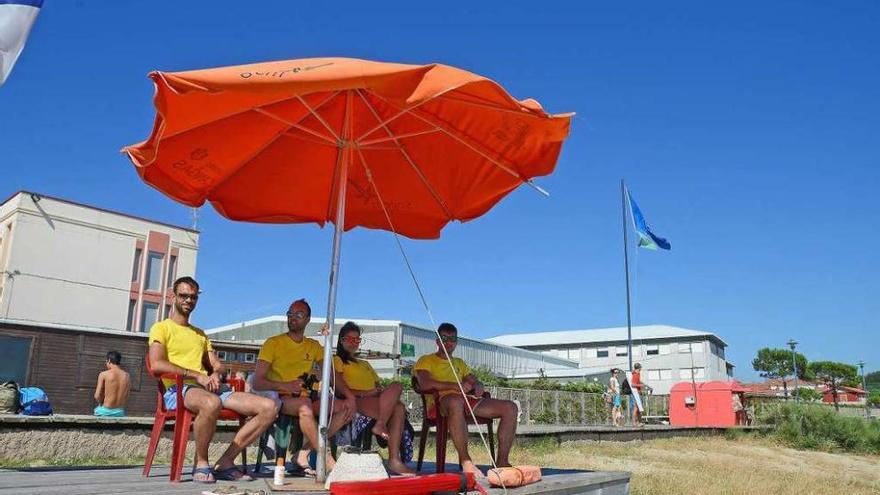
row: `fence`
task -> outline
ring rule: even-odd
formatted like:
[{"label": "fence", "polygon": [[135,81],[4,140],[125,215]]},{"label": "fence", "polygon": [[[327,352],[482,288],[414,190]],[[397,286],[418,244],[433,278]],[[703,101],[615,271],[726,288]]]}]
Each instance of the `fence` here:
[{"label": "fence", "polygon": [[[518,404],[520,412],[518,418],[519,424],[526,425],[534,424],[553,425],[611,425],[610,407],[604,400],[602,394],[545,390],[520,389],[496,387],[487,387],[493,398],[513,401]],[[668,395],[650,395],[642,397],[644,409],[643,417],[655,419],[660,418],[668,418]],[[422,419],[421,397],[411,390],[405,390],[402,399],[408,410],[411,422],[420,423]],[[622,397],[624,411],[629,411],[629,396]]]}]

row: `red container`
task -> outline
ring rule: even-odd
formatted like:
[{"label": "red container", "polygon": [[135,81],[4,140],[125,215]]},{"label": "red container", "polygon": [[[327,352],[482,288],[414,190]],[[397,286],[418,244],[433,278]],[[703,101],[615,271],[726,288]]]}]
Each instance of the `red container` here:
[{"label": "red container", "polygon": [[703,383],[679,382],[670,389],[669,408],[670,424],[674,426],[703,426],[728,427],[737,425],[737,418],[734,406],[734,394],[741,394],[746,391],[737,381],[712,381]]}]

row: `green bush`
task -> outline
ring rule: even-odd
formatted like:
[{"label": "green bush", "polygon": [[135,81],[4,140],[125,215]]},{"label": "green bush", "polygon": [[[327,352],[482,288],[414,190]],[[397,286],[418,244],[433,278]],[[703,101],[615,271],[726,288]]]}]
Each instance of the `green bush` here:
[{"label": "green bush", "polygon": [[775,426],[774,435],[783,442],[796,448],[816,450],[839,451],[874,454],[880,454],[880,422],[866,420],[862,418],[843,416],[826,407],[810,405],[783,404],[779,407],[765,410],[764,416],[758,419],[763,423]]}]

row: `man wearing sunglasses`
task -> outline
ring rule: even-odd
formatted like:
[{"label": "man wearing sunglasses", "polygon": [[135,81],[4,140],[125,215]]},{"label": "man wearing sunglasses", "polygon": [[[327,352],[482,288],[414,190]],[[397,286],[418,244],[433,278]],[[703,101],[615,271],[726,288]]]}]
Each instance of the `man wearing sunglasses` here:
[{"label": "man wearing sunglasses", "polygon": [[[509,454],[516,432],[517,407],[512,401],[483,398],[484,387],[463,360],[452,355],[457,345],[457,329],[452,323],[443,323],[438,327],[437,352],[420,357],[413,368],[421,390],[439,390],[440,400],[440,413],[447,418],[452,439],[459,456],[459,461],[464,472],[471,472],[479,476],[483,475],[470,458],[467,445],[467,423],[470,418],[470,407],[478,418],[500,419],[498,427],[498,447],[496,463],[498,467],[510,467]],[[426,398],[429,411],[433,409],[433,399],[429,394]],[[455,378],[457,374],[465,394],[463,397]]]},{"label": "man wearing sunglasses", "polygon": [[[212,484],[215,480],[247,480],[252,479],[235,466],[234,460],[244,447],[252,443],[275,420],[276,412],[274,403],[269,399],[243,392],[235,392],[219,382],[224,369],[205,333],[190,323],[190,315],[195,308],[199,297],[199,285],[192,277],[181,277],[173,283],[174,310],[170,317],[153,325],[149,333],[149,357],[153,373],[158,374],[170,373],[184,375],[183,395],[184,407],[196,413],[193,425],[196,447],[193,481]],[[208,461],[208,449],[214,433],[219,413],[224,407],[251,418],[236,434],[229,446],[212,468]],[[172,379],[164,379],[166,392],[163,398],[167,409],[172,410],[178,408],[176,382]]]},{"label": "man wearing sunglasses", "polygon": [[[312,448],[318,445],[318,426],[315,416],[319,409],[319,404],[312,401],[304,387],[303,375],[314,375],[320,377],[323,358],[323,347],[317,340],[305,337],[304,333],[310,320],[311,308],[303,298],[293,302],[288,308],[287,317],[288,332],[271,337],[264,342],[257,359],[253,385],[255,393],[272,398],[280,405],[281,414],[298,418],[300,429]],[[347,388],[343,389],[337,384],[337,392],[347,399],[335,402],[328,427],[328,438],[333,436],[338,429],[350,422],[356,411],[354,395]],[[301,471],[311,476],[313,472],[308,464],[308,450],[301,450],[296,461]],[[335,462],[328,453],[326,464],[329,471],[335,466]]]}]

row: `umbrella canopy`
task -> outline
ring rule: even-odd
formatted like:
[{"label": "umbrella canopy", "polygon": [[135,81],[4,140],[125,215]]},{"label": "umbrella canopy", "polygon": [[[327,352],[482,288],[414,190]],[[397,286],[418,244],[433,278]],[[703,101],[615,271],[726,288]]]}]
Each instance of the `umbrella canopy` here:
[{"label": "umbrella canopy", "polygon": [[438,64],[418,66],[341,58],[319,58],[282,61],[174,73],[154,72],[156,117],[152,132],[146,141],[124,148],[143,180],[180,203],[195,207],[209,201],[220,214],[233,220],[269,223],[335,223],[339,189],[345,191],[344,231],[357,226],[390,230],[389,217],[396,232],[414,239],[438,238],[443,227],[452,220],[466,221],[479,217],[520,184],[553,171],[564,139],[568,136],[571,114],[548,115],[535,100],[516,100],[494,81],[460,69]]},{"label": "umbrella canopy", "polygon": [[[443,227],[452,220],[467,221],[482,215],[516,187],[532,179],[552,172],[570,125],[571,114],[549,116],[535,100],[516,101],[496,83],[473,73],[440,64],[418,66],[339,58],[324,58],[283,61],[174,73],[152,72],[157,113],[152,133],[146,141],[124,148],[144,181],[179,202],[196,207],[209,200],[219,213],[233,220],[270,223],[333,223],[335,227],[331,263],[327,323],[333,331],[342,231],[358,226],[392,231],[416,239],[438,238]],[[326,453],[330,387],[321,387],[319,452]],[[331,363],[331,335],[324,336],[324,363]],[[318,479],[325,480],[324,455],[318,455]],[[322,367],[322,383],[329,383],[330,366]]]}]

